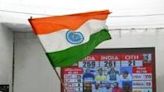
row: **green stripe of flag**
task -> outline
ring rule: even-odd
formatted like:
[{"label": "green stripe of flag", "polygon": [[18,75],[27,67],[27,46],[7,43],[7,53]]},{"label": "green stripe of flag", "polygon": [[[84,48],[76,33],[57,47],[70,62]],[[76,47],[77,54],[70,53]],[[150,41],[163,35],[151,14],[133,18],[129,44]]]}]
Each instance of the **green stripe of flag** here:
[{"label": "green stripe of flag", "polygon": [[71,47],[67,49],[60,51],[48,53],[46,53],[53,67],[64,67],[69,66],[75,63],[76,63],[87,56],[88,55],[94,50],[94,48],[102,42],[106,40],[111,39],[111,35],[109,33],[107,29],[102,29],[102,30],[98,32],[93,34],[90,36],[90,40],[87,42],[83,44],[77,46]]}]

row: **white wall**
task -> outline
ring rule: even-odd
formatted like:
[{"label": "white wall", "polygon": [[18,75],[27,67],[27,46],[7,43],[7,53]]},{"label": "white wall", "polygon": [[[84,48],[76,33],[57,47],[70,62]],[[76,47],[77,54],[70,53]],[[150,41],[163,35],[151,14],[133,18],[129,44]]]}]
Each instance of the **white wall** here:
[{"label": "white wall", "polygon": [[[14,91],[17,92],[60,92],[60,84],[52,68],[49,63],[48,59],[47,59],[41,46],[38,39],[32,34],[30,33],[16,33],[16,46],[15,51],[16,49],[15,66],[15,86]],[[164,68],[164,57],[163,59],[164,53],[164,45],[163,41],[164,37],[164,30],[157,31],[155,30],[150,30],[142,32],[141,33],[142,30],[138,32],[136,31],[130,31],[132,32],[127,31],[123,31],[122,30],[121,35],[119,31],[111,31],[113,39],[109,41],[107,41],[101,44],[98,48],[121,48],[142,47],[156,47],[156,62],[157,88],[157,92],[163,92],[164,88],[163,86],[164,84],[164,72],[162,68],[163,66]]]},{"label": "white wall", "polygon": [[11,92],[12,86],[12,72],[13,56],[13,33],[3,26],[2,25],[1,23],[0,26],[0,84],[9,84],[10,86],[10,92]]},{"label": "white wall", "polygon": [[14,92],[59,92],[60,88],[59,80],[57,78],[49,62],[46,57],[44,52],[38,40],[38,39],[29,33],[16,33],[15,48],[16,52],[15,59],[15,77]]}]

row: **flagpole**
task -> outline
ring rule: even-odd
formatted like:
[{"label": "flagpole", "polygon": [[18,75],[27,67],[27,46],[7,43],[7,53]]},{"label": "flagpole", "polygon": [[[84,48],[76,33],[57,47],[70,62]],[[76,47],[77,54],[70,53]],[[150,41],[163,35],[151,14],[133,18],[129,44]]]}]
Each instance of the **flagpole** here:
[{"label": "flagpole", "polygon": [[[65,92],[67,92],[67,90],[64,84],[64,82],[57,71],[55,67],[52,66],[56,74],[62,85],[65,90]],[[32,24],[30,20],[32,19],[32,16],[28,19],[30,24],[31,24],[32,28],[34,31],[35,32],[35,29]],[[40,41],[39,41],[44,51],[45,51],[45,50]],[[36,34],[37,33],[35,33],[35,34]]]},{"label": "flagpole", "polygon": [[62,85],[65,90],[65,92],[67,92],[67,90],[64,84],[64,82],[57,71],[55,67],[53,67],[54,70],[56,74]]}]

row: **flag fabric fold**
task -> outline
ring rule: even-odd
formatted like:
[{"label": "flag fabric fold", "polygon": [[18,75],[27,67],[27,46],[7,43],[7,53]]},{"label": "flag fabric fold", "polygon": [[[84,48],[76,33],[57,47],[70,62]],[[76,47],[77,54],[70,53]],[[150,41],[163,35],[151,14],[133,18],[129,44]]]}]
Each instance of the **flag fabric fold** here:
[{"label": "flag fabric fold", "polygon": [[64,67],[69,66],[79,61],[84,58],[92,52],[96,47],[97,46],[104,41],[107,40],[111,39],[108,28],[106,24],[106,20],[108,16],[110,13],[107,9],[103,11],[99,11],[83,13],[67,15],[59,16],[46,17],[42,18],[29,19],[29,21],[35,33],[39,38],[42,44],[48,58],[53,67]]}]

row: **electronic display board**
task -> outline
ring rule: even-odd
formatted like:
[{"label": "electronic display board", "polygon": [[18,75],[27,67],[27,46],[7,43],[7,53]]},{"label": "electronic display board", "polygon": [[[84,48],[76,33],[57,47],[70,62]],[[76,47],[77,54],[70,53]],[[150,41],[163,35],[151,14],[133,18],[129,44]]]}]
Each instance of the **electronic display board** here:
[{"label": "electronic display board", "polygon": [[[76,64],[70,67],[62,68],[61,71],[62,78],[64,82],[67,92],[156,92],[155,73],[155,48],[123,48],[121,49],[97,49],[91,54]],[[64,88],[61,88],[61,91],[64,92]]]}]

